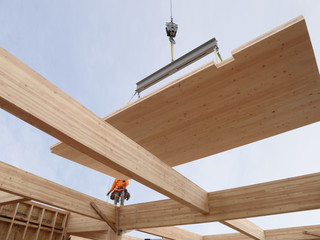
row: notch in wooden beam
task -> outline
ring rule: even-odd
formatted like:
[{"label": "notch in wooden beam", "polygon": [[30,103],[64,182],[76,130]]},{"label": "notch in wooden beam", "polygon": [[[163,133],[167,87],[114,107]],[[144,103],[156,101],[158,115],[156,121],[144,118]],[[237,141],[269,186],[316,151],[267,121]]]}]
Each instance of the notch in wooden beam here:
[{"label": "notch in wooden beam", "polygon": [[315,233],[307,231],[304,231],[303,234],[317,237],[320,239],[320,233]]}]

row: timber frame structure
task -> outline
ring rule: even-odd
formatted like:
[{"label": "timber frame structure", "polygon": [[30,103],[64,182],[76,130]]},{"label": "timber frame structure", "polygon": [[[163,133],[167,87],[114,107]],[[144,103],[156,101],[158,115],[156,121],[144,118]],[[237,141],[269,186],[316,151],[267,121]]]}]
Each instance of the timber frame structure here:
[{"label": "timber frame structure", "polygon": [[[122,234],[118,231],[136,230],[169,239],[189,240],[248,239],[274,240],[285,239],[320,239],[320,225],[270,230],[263,230],[245,218],[316,209],[320,209],[320,172],[297,177],[209,193],[176,171],[172,167],[237,147],[319,121],[320,117],[320,76],[304,18],[300,16],[234,50],[231,57],[218,64],[211,62],[102,119],[84,107],[5,50],[0,47],[0,107],[61,141],[50,148],[51,152],[111,176],[121,178],[131,178],[165,195],[171,199],[121,207],[118,230],[115,225],[116,219],[115,206],[19,169],[0,161],[0,240],[19,239],[65,239],[70,236],[74,239],[139,239]],[[174,227],[178,225],[211,222],[219,222],[240,232],[233,234],[203,236]],[[174,188],[169,182],[175,182]]]}]

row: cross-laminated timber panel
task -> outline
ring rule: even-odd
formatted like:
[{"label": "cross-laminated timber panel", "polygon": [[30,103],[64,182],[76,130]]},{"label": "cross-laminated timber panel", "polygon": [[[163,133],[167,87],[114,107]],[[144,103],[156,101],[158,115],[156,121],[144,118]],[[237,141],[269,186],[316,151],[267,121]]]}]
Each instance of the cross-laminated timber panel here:
[{"label": "cross-laminated timber panel", "polygon": [[[217,65],[210,63],[171,83],[108,116],[104,120],[122,132],[169,165],[174,166],[198,159],[294,129],[320,120],[320,77],[305,21],[302,17],[298,17],[242,46],[232,52],[232,57]],[[118,176],[115,172],[100,166],[100,164],[64,143],[59,143],[51,147],[52,152],[59,155],[112,176]]]},{"label": "cross-laminated timber panel", "polygon": [[208,199],[207,192],[191,181],[176,171],[132,140],[91,112],[75,100],[62,91],[5,50],[0,47],[0,107],[34,126],[47,133],[67,143],[79,151],[90,156],[103,164],[116,170],[157,191],[165,195],[202,213],[208,213]]}]

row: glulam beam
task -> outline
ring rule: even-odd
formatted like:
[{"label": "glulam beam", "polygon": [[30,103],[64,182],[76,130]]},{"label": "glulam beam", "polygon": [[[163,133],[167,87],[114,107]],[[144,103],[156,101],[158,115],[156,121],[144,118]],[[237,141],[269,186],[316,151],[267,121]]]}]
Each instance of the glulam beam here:
[{"label": "glulam beam", "polygon": [[207,192],[189,180],[166,164],[115,128],[111,126],[47,80],[19,60],[4,49],[0,48],[0,107],[54,137],[66,143],[70,146],[100,162],[141,183],[183,204],[202,213],[208,213],[208,197]]},{"label": "glulam beam", "polygon": [[114,238],[110,238],[108,234],[108,231],[99,231],[95,232],[84,232],[73,234],[72,235],[71,240],[117,240]]},{"label": "glulam beam", "polygon": [[253,239],[258,240],[265,240],[265,237],[264,230],[252,222],[247,219],[238,219],[234,220],[230,220],[222,221],[219,222],[239,232],[248,236]]},{"label": "glulam beam", "polygon": [[0,206],[19,202],[24,201],[28,200],[27,199],[20,196],[19,196],[9,193],[1,191],[0,192]]},{"label": "glulam beam", "polygon": [[[106,222],[99,220],[80,215],[79,214],[71,213],[68,220],[67,232],[71,234],[80,234],[84,232],[88,233],[91,232],[100,232],[109,229],[109,227]],[[202,240],[202,236],[198,234],[176,227],[160,227],[158,228],[152,228],[138,229],[138,231],[153,235],[167,239],[182,240]]]},{"label": "glulam beam", "polygon": [[[319,232],[320,228],[320,225],[313,225],[311,226],[305,226],[297,227],[285,228],[279,229],[265,230],[265,239],[268,240],[313,240],[317,238],[315,236],[307,235],[302,232],[307,231],[315,231]],[[251,238],[242,234],[238,233],[233,233],[235,234],[227,234],[211,235],[207,235],[203,236],[203,240],[250,240]]]},{"label": "glulam beam", "polygon": [[180,240],[202,240],[202,236],[198,234],[192,232],[176,227],[161,227],[157,228],[149,228],[139,229],[138,231],[153,235],[167,239]]},{"label": "glulam beam", "polygon": [[209,205],[210,213],[206,215],[202,215],[171,200],[165,200],[125,206],[121,208],[120,223],[120,229],[135,229],[190,224],[238,219],[276,214],[318,209],[320,208],[320,173],[306,175],[274,181],[225,190],[209,193]]},{"label": "glulam beam", "polygon": [[93,200],[104,213],[111,221],[115,222],[115,216],[114,214],[115,210],[113,205],[95,198],[89,196],[45,179],[2,162],[0,162],[0,190],[12,193],[12,194],[44,203],[56,207],[80,214],[97,219],[101,219],[100,217],[90,205]]},{"label": "glulam beam", "polygon": [[74,233],[86,232],[93,231],[103,231],[108,230],[109,227],[106,222],[99,220],[87,217],[84,216],[79,214],[71,213],[68,220],[67,227],[67,233],[73,234]]}]

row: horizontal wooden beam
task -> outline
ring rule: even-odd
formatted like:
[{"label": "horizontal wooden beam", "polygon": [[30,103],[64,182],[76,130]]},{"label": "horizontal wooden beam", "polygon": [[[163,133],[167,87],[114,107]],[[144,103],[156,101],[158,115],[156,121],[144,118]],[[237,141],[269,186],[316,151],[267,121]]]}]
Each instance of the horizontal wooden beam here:
[{"label": "horizontal wooden beam", "polygon": [[[314,225],[312,226],[295,227],[289,228],[277,229],[269,230],[265,230],[265,239],[268,240],[283,240],[287,239],[294,240],[312,240],[317,239],[313,236],[303,234],[304,231],[319,231],[320,227],[320,225]],[[234,233],[236,234],[227,234],[213,235],[209,235],[203,236],[203,240],[250,240],[251,238],[242,234],[238,233]]]},{"label": "horizontal wooden beam", "polygon": [[121,238],[121,240],[143,240],[143,239],[131,236],[127,235],[122,235]]},{"label": "horizontal wooden beam", "polygon": [[177,240],[202,240],[202,236],[198,234],[192,232],[176,227],[160,227],[158,228],[149,228],[139,229],[138,231],[168,239]]},{"label": "horizontal wooden beam", "polygon": [[[99,220],[80,215],[79,214],[71,213],[68,220],[67,233],[73,234],[77,233],[78,234],[84,232],[88,233],[91,232],[100,232],[109,229],[109,227],[106,222]],[[202,236],[198,234],[176,227],[161,227],[157,228],[153,228],[139,229],[136,231],[138,231],[168,239],[181,240],[202,240]]]},{"label": "horizontal wooden beam", "polygon": [[[93,232],[89,232],[87,233],[83,233],[77,234],[80,236],[71,235],[71,240],[88,240],[89,237],[89,239],[98,240],[115,240],[117,239],[113,239],[108,236],[108,234],[102,232],[98,232],[92,233]],[[143,240],[143,239],[127,235],[123,235],[120,237],[119,235],[117,240]]]},{"label": "horizontal wooden beam", "polygon": [[70,146],[100,162],[177,201],[202,213],[208,213],[208,197],[207,192],[176,171],[112,126],[104,121],[54,85],[41,76],[8,52],[0,47],[0,107],[7,111],[54,137],[66,143]]},{"label": "horizontal wooden beam", "polygon": [[89,239],[77,236],[71,235],[71,239],[74,240],[87,240]]},{"label": "horizontal wooden beam", "polygon": [[97,219],[101,219],[99,215],[92,208],[89,204],[93,201],[99,206],[111,221],[115,222],[115,210],[113,205],[63,186],[27,172],[2,162],[0,162],[0,190],[8,192],[26,198],[34,200],[56,207],[80,214]]},{"label": "horizontal wooden beam", "polygon": [[165,200],[139,204],[125,206],[121,208],[120,223],[120,229],[135,229],[178,225],[199,223],[228,220],[276,214],[316,209],[320,209],[320,173],[316,173],[307,175],[253,185],[209,193],[209,199],[210,213],[207,215],[202,215],[171,200]]},{"label": "horizontal wooden beam", "polygon": [[76,214],[72,212],[69,216],[67,226],[67,233],[74,234],[72,233],[77,233],[95,231],[103,231],[108,230],[109,227],[106,222],[99,220],[83,216],[83,215]]},{"label": "horizontal wooden beam", "polygon": [[[91,232],[100,232],[109,229],[109,227],[106,222],[99,220],[80,215],[79,214],[71,213],[68,220],[67,233],[73,234],[77,233],[78,234],[84,232],[88,233]],[[202,236],[198,234],[176,227],[161,227],[157,228],[153,228],[139,229],[136,231],[138,231],[168,239],[181,240],[202,240]]]},{"label": "horizontal wooden beam", "polygon": [[108,235],[108,231],[98,231],[94,232],[90,231],[92,232],[84,232],[76,233],[72,234],[71,240],[117,240],[115,239],[110,239]]},{"label": "horizontal wooden beam", "polygon": [[0,191],[0,206],[23,201],[27,201],[27,199],[23,197],[12,194],[6,192]]},{"label": "horizontal wooden beam", "polygon": [[68,159],[74,161],[72,160],[77,159],[77,163],[85,166],[105,174],[112,177],[120,179],[130,179],[128,176],[124,175],[104,164],[77,150],[62,142],[58,142],[50,147],[51,152],[60,156]]},{"label": "horizontal wooden beam", "polygon": [[239,219],[235,220],[231,220],[221,221],[219,222],[239,232],[248,236],[253,239],[260,240],[265,240],[265,237],[264,230],[259,227],[255,224],[247,219]]}]

